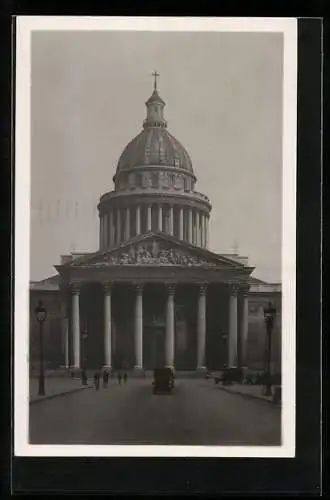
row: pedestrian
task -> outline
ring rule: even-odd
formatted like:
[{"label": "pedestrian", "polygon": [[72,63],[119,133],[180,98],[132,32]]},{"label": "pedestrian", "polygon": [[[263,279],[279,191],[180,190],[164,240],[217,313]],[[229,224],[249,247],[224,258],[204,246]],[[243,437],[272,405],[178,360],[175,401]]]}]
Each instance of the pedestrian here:
[{"label": "pedestrian", "polygon": [[87,375],[86,369],[83,369],[82,372],[82,383],[83,385],[87,385],[88,378]]},{"label": "pedestrian", "polygon": [[124,377],[123,375],[124,383],[128,382],[127,381],[127,372],[124,372]]},{"label": "pedestrian", "polygon": [[100,379],[100,375],[98,371],[97,372],[96,371],[94,375],[94,379],[95,389],[98,390],[99,390]]},{"label": "pedestrian", "polygon": [[118,372],[118,383],[121,384],[122,377],[121,372]]},{"label": "pedestrian", "polygon": [[103,387],[106,388],[107,388],[108,384],[109,377],[109,373],[106,369],[103,373]]}]

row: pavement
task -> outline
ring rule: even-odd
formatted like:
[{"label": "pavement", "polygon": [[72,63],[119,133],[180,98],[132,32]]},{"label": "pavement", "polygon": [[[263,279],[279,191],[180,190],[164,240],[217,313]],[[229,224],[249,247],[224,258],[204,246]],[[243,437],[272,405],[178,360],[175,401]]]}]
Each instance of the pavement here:
[{"label": "pavement", "polygon": [[87,386],[82,386],[81,379],[73,379],[70,377],[55,377],[51,376],[45,378],[45,396],[38,396],[38,385],[39,383],[38,378],[30,378],[29,383],[29,400],[30,404],[34,403],[58,396],[60,396],[85,389],[92,386],[91,380]]},{"label": "pavement", "polygon": [[[272,396],[265,396],[263,393],[264,387],[261,385],[244,385],[240,384],[224,385],[223,386],[220,381],[216,386],[221,390],[226,391],[233,394],[237,394],[249,398],[257,399],[265,401],[274,405],[273,398]],[[275,406],[281,406],[280,404]]]},{"label": "pavement", "polygon": [[260,399],[247,398],[226,390],[220,390],[213,380],[197,379],[177,379],[173,393],[168,395],[153,395],[150,379],[129,379],[127,383],[119,385],[116,380],[110,380],[108,388],[81,390],[65,396],[46,400],[41,404],[30,406],[30,444],[91,444],[98,445],[115,444],[202,445],[230,445],[279,446],[281,441],[281,410],[274,405],[266,404]]}]

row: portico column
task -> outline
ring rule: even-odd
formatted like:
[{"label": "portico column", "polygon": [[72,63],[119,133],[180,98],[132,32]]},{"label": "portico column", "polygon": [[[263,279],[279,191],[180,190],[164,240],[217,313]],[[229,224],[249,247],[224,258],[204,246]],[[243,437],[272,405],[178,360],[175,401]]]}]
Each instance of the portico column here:
[{"label": "portico column", "polygon": [[112,283],[103,283],[104,291],[104,366],[111,369],[112,363],[112,356],[111,333],[111,299]]},{"label": "portico column", "polygon": [[230,286],[229,309],[229,327],[228,350],[228,368],[237,367],[237,301],[238,285],[234,284]]},{"label": "portico column", "polygon": [[159,231],[163,231],[163,214],[162,205],[158,205],[158,229]]},{"label": "portico column", "polygon": [[130,208],[128,207],[126,208],[125,225],[125,240],[129,240],[130,236]]},{"label": "portico column", "polygon": [[117,210],[117,244],[120,244],[121,240],[121,215],[119,207]]},{"label": "portico column", "polygon": [[148,205],[147,210],[147,231],[150,232],[151,230],[152,219],[151,214],[151,205]]},{"label": "portico column", "polygon": [[207,284],[201,284],[199,290],[198,304],[198,308],[197,327],[197,370],[205,370],[205,356],[206,334],[206,302]]},{"label": "portico column", "polygon": [[72,302],[72,322],[73,344],[73,364],[74,368],[80,368],[80,319],[79,302],[80,288],[79,284],[71,284]]},{"label": "portico column", "polygon": [[248,297],[249,285],[245,284],[241,286],[242,296],[241,320],[240,352],[240,366],[247,366],[247,351],[248,329]]},{"label": "portico column", "polygon": [[193,229],[193,221],[192,212],[192,208],[189,208],[188,211],[188,239],[189,243],[193,243],[192,235]]},{"label": "portico column", "polygon": [[64,364],[65,368],[69,368],[69,339],[68,322],[66,306],[66,302],[65,301],[66,297],[66,293],[62,291],[61,309],[62,337],[62,342],[64,358]]},{"label": "portico column", "polygon": [[165,344],[166,342],[165,353],[165,362],[167,367],[174,368],[174,304],[175,284],[167,284],[167,295],[166,318],[166,339]]},{"label": "portico column", "polygon": [[136,235],[139,235],[141,231],[141,227],[140,220],[141,220],[140,215],[140,206],[139,204],[136,208]]},{"label": "portico column", "polygon": [[112,247],[114,243],[114,229],[113,214],[113,210],[111,210],[109,214],[109,247]]},{"label": "portico column", "polygon": [[181,206],[179,209],[179,239],[182,240],[184,239],[183,228],[183,209]]},{"label": "portico column", "polygon": [[196,245],[199,246],[200,246],[200,215],[198,209],[196,212]]},{"label": "portico column", "polygon": [[173,236],[174,232],[174,224],[173,209],[173,205],[170,205],[169,210],[169,234]]},{"label": "portico column", "polygon": [[135,314],[135,369],[143,369],[143,284],[139,282],[136,286]]}]

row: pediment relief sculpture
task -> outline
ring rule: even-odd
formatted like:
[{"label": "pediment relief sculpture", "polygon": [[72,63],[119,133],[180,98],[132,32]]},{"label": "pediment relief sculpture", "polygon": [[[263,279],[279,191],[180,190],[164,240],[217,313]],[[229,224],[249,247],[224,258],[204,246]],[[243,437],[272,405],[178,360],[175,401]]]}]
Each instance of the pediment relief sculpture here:
[{"label": "pediment relief sculpture", "polygon": [[102,260],[95,261],[88,264],[90,266],[132,265],[170,265],[193,266],[215,266],[216,264],[207,261],[197,256],[190,255],[179,249],[161,247],[158,242],[154,240],[151,243],[150,241],[141,243],[135,246],[133,245],[125,251],[120,251],[103,256]]}]

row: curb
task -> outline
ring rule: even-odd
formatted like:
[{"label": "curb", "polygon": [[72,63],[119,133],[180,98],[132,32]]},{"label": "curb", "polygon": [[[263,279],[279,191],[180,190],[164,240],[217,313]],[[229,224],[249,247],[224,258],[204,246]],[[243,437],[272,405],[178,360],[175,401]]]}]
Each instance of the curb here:
[{"label": "curb", "polygon": [[66,395],[83,390],[89,389],[93,387],[91,386],[84,386],[70,390],[65,391],[47,396],[38,399],[30,400],[29,403],[30,405],[42,402],[46,400],[52,399],[57,397]]},{"label": "curb", "polygon": [[218,386],[218,389],[222,390],[233,395],[238,395],[246,398],[247,399],[252,399],[262,401],[267,403],[271,405],[276,408],[281,408],[281,404],[276,404],[270,399],[266,399],[262,397],[251,394],[233,391],[222,386]]}]

